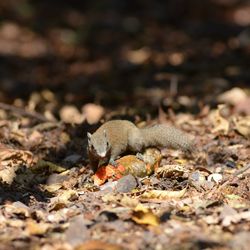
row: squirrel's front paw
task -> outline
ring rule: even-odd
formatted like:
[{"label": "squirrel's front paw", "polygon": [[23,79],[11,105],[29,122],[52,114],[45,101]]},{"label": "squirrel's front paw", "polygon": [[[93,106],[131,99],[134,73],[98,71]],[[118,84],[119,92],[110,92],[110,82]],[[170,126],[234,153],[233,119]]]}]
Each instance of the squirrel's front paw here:
[{"label": "squirrel's front paw", "polygon": [[144,157],[143,154],[138,152],[136,155],[136,158],[140,160],[144,161]]},{"label": "squirrel's front paw", "polygon": [[109,162],[109,164],[115,167],[119,166],[118,165],[118,164],[114,159],[110,159]]}]

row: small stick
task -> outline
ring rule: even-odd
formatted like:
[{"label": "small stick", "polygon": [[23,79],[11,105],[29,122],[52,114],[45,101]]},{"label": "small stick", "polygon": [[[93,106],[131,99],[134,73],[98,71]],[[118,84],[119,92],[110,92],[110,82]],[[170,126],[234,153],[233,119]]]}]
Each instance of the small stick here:
[{"label": "small stick", "polygon": [[14,112],[15,113],[17,113],[21,115],[26,116],[37,119],[38,120],[44,122],[48,122],[49,120],[47,118],[40,114],[36,112],[28,111],[24,110],[24,109],[7,104],[3,103],[0,102],[0,109],[1,109]]},{"label": "small stick", "polygon": [[250,164],[249,164],[244,167],[238,170],[226,179],[225,179],[224,183],[221,184],[218,188],[211,191],[210,190],[209,196],[210,194],[210,198],[215,192],[218,192],[223,188],[229,184],[233,179],[233,178],[238,176],[242,174],[248,170],[249,168],[250,170]]},{"label": "small stick", "polygon": [[233,174],[235,177],[245,172],[250,168],[250,164],[249,164],[244,167],[238,170],[234,173]]}]

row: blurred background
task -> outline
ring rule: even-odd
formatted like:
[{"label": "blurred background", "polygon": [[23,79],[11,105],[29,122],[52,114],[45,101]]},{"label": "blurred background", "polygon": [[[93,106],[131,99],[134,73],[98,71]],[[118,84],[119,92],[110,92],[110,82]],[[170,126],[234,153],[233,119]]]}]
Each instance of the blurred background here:
[{"label": "blurred background", "polygon": [[90,0],[41,0],[0,0],[0,102],[22,107],[42,113],[49,119],[63,119],[63,111],[66,107],[71,108],[68,112],[103,112],[103,108],[107,111],[118,111],[131,109],[135,114],[149,112],[156,113],[160,105],[164,108],[172,107],[174,111],[185,110],[197,113],[202,105],[208,104],[212,106],[217,104],[217,96],[229,89],[236,87],[245,88],[250,86],[250,1],[246,0],[137,0],[131,1],[109,0],[98,1]]}]

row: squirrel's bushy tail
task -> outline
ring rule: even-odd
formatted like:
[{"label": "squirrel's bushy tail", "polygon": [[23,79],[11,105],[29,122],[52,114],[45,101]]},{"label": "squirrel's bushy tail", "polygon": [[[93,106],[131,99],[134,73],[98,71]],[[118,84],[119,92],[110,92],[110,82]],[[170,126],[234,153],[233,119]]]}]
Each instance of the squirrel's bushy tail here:
[{"label": "squirrel's bushy tail", "polygon": [[187,134],[176,128],[171,126],[163,125],[157,125],[150,127],[141,129],[141,132],[144,139],[145,145],[145,147],[155,146],[164,147],[168,147],[180,149],[184,151],[191,152],[194,150],[194,146],[193,142],[189,137]]}]

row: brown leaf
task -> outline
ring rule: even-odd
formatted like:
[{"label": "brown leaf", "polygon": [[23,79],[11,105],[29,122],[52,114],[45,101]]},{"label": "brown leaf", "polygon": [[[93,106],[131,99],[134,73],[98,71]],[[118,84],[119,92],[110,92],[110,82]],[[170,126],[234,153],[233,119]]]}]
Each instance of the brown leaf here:
[{"label": "brown leaf", "polygon": [[30,151],[17,150],[3,147],[1,147],[0,150],[0,181],[5,182],[9,184],[11,184],[16,175],[15,173],[19,167],[24,166],[30,167],[34,165],[37,161],[37,160]]},{"label": "brown leaf", "polygon": [[188,173],[188,171],[185,167],[181,165],[176,165],[177,164],[173,165],[167,165],[161,166],[161,167],[157,169],[156,174],[164,178],[173,177],[180,177],[184,175],[184,173]]}]

